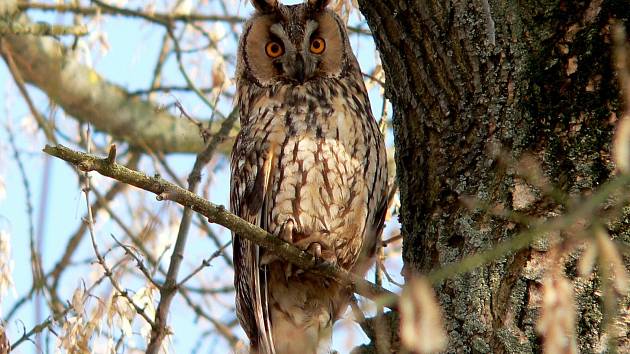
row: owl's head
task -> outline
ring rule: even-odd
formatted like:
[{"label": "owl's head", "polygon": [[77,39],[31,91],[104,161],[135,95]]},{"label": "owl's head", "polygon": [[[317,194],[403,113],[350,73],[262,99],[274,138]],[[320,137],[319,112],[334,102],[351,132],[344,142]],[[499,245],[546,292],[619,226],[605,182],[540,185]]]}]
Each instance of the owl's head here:
[{"label": "owl's head", "polygon": [[330,0],[308,0],[298,5],[283,5],[277,0],[252,0],[256,12],[245,25],[239,44],[239,58],[237,72],[237,78],[253,82],[264,87],[279,84],[289,84],[300,85],[311,80],[321,78],[338,78],[356,66],[356,60],[350,47],[345,26],[338,16],[332,11],[326,8]]}]

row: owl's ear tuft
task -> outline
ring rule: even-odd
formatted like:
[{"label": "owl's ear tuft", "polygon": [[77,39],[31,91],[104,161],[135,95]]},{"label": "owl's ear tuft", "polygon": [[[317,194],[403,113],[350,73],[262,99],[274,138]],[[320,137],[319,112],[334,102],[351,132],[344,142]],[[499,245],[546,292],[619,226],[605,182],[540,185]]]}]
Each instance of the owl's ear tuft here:
[{"label": "owl's ear tuft", "polygon": [[330,2],[330,0],[307,0],[307,3],[310,8],[317,10],[322,10],[328,6]]},{"label": "owl's ear tuft", "polygon": [[264,13],[273,12],[278,6],[278,0],[251,0],[252,4],[258,12]]}]

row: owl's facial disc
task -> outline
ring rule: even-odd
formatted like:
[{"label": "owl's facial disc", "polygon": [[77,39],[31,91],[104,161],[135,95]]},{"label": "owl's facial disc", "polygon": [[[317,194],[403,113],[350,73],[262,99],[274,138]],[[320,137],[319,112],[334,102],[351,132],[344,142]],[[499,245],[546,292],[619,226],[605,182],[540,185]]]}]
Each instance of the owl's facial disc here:
[{"label": "owl's facial disc", "polygon": [[318,23],[314,21],[308,21],[304,30],[299,37],[291,38],[286,32],[282,24],[276,23],[269,28],[272,40],[266,45],[275,48],[280,45],[283,49],[283,55],[277,55],[273,52],[268,52],[269,57],[278,73],[278,75],[284,79],[298,84],[302,84],[316,76],[321,59],[320,56],[325,52],[325,40],[315,34],[318,27]]},{"label": "owl's facial disc", "polygon": [[238,75],[263,87],[269,87],[275,85],[302,85],[308,82],[337,78],[350,72],[347,65],[354,59],[347,38],[344,25],[335,13],[324,8],[329,1],[307,1],[299,5],[285,5],[269,0],[259,0],[258,7],[262,9],[264,4],[273,4],[265,8],[264,12],[260,9],[246,25],[239,46],[241,58]]}]

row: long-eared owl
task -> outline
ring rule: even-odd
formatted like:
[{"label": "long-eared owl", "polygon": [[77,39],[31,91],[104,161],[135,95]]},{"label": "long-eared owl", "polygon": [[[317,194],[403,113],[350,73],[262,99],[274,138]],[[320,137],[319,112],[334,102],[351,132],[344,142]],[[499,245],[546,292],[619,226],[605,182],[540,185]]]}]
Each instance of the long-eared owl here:
[{"label": "long-eared owl", "polygon": [[[232,152],[231,179],[231,208],[237,215],[298,247],[354,273],[363,275],[371,264],[382,230],[387,204],[387,168],[384,141],[373,115],[358,63],[351,49],[345,25],[335,13],[327,8],[329,0],[308,0],[301,4],[289,6],[281,4],[276,0],[251,0],[256,11],[245,25],[240,39],[236,75],[237,90],[236,103],[240,116],[241,129]],[[265,250],[235,234],[233,240],[237,315],[250,341],[253,353],[329,353],[333,324],[346,309],[351,295],[347,288],[336,282],[299,270]]]}]

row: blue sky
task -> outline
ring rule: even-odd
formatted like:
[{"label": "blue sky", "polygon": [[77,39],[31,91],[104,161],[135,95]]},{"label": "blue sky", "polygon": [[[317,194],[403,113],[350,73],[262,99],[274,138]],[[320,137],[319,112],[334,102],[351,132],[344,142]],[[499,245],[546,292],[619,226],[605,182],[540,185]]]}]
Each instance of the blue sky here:
[{"label": "blue sky", "polygon": [[[44,270],[49,271],[64,250],[67,239],[80,223],[85,211],[85,200],[76,182],[78,176],[66,163],[50,158],[39,152],[45,143],[41,133],[34,135],[24,128],[30,114],[16,88],[4,62],[0,61],[0,173],[6,183],[6,197],[0,200],[0,230],[7,230],[11,236],[15,269],[13,274],[18,298],[31,288],[28,224],[24,186],[10,149],[5,124],[11,125],[27,171],[36,221],[43,201],[42,182],[46,161],[50,164],[45,223],[43,230]],[[149,86],[163,31],[156,26],[122,17],[108,17],[103,23],[110,47],[107,56],[94,55],[94,68],[106,79],[130,90],[143,89]],[[211,327],[201,320],[193,322],[194,313],[179,301],[171,308],[171,324],[176,334],[173,345],[177,353],[190,353],[196,347],[202,352],[221,352],[221,341],[218,347],[210,341],[197,345],[197,333]],[[186,252],[187,263],[179,276],[185,275],[204,258],[214,251],[204,236],[195,231],[191,235]],[[213,171],[210,198],[214,203],[228,205],[228,187],[227,160],[219,160]],[[30,329],[35,324],[33,306],[24,306],[8,325],[9,333],[13,340],[21,335],[23,328]],[[74,289],[89,278],[89,272],[84,265],[64,277],[61,296],[69,299]],[[352,38],[354,48],[360,47],[359,59],[364,67],[373,67],[375,58],[374,47],[370,40]],[[178,95],[187,111],[195,116],[206,117],[210,115],[209,110],[194,95]],[[176,221],[181,209],[177,206],[156,201],[153,197],[135,190],[132,198],[144,198],[148,209],[156,212],[164,207],[168,208]],[[167,159],[180,176],[185,177],[194,162],[194,155],[175,155]],[[205,280],[226,281],[226,277],[231,277],[231,271],[215,260],[213,266],[202,271]],[[37,13],[29,12],[30,19],[56,23],[71,23],[72,16]],[[172,57],[166,64],[164,71],[167,84],[184,84]],[[97,235],[105,248],[111,241],[109,234],[124,235],[121,229],[104,222]],[[40,111],[45,111],[48,103],[46,96],[31,86],[29,90]],[[86,237],[75,260],[88,259],[94,254]],[[370,92],[375,116],[379,117],[382,103],[378,88]],[[10,293],[0,305],[3,317],[12,306],[16,298]],[[337,335],[335,339],[335,348],[345,348],[348,336]],[[106,190],[110,182],[103,178],[93,177],[100,191]],[[20,346],[18,353],[35,353],[35,346],[27,343]],[[60,111],[57,118],[63,124],[71,125],[75,122]],[[139,280],[130,279],[124,285],[130,288],[142,284]],[[153,166],[146,158],[141,166],[146,171],[151,171]],[[229,239],[229,233],[217,227],[216,231],[225,240]],[[222,313],[220,318],[227,321],[234,318],[234,313]],[[224,112],[230,111],[231,103],[222,101],[221,106]],[[250,5],[237,11],[244,15],[251,11]],[[172,95],[157,98],[165,102],[173,100]],[[197,82],[208,82],[206,77],[192,77]],[[363,338],[360,331],[353,330],[355,338]],[[231,49],[232,43],[226,45],[226,51]],[[400,269],[395,269],[392,273],[397,276]],[[72,38],[63,38],[67,44]],[[296,3],[300,1],[285,1],[285,3]],[[44,317],[49,314],[45,308]],[[229,68],[230,76],[234,69]],[[391,145],[391,136],[387,139]]]}]

